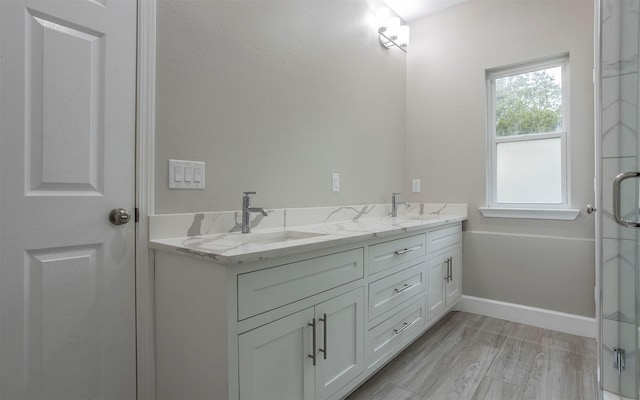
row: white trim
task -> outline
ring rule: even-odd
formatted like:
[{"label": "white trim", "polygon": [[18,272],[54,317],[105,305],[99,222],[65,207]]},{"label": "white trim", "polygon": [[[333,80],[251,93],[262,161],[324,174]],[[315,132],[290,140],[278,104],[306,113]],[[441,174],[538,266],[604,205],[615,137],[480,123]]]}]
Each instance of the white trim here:
[{"label": "white trim", "polygon": [[475,297],[465,295],[462,298],[462,309],[463,311],[526,324],[543,328],[580,336],[592,338],[596,337],[597,328],[595,319],[577,315],[505,302]]},{"label": "white trim", "polygon": [[577,209],[543,209],[521,208],[509,208],[487,207],[479,207],[478,209],[484,217],[499,218],[509,218],[532,219],[559,220],[575,220],[581,211]]},{"label": "white trim", "polygon": [[563,131],[559,131],[540,133],[534,133],[525,135],[503,136],[494,138],[494,142],[498,144],[501,143],[509,143],[523,141],[528,141],[550,139],[556,138],[560,139],[568,133],[564,130]]},{"label": "white trim", "polygon": [[[535,209],[540,208],[569,208],[571,204],[570,149],[570,61],[568,53],[563,55],[533,62],[523,63],[518,65],[486,70],[486,102],[487,115],[486,138],[487,153],[486,166],[486,201],[487,207],[498,208],[518,208],[523,207]],[[496,79],[542,70],[554,67],[562,67],[562,129],[559,131],[500,137],[496,136],[496,100],[495,83]],[[561,203],[556,205],[552,204],[533,203],[524,205],[501,203],[497,202],[497,144],[523,141],[557,138],[561,140],[561,171],[562,199]],[[548,218],[541,219],[567,219],[565,218]],[[521,217],[525,218],[537,218],[535,217]]]},{"label": "white trim", "polygon": [[489,69],[485,72],[492,78],[497,79],[532,72],[539,70],[551,68],[562,65],[564,63],[569,61],[569,53],[562,53],[564,54],[548,57],[546,57],[535,60],[526,61],[521,63],[513,64],[501,67]]},{"label": "white trim", "polygon": [[153,292],[154,270],[153,253],[148,247],[149,232],[148,227],[148,216],[154,214],[154,170],[155,108],[156,28],[156,0],[138,0],[138,28],[137,79],[137,130],[136,178],[136,206],[139,211],[139,220],[136,231],[136,325],[137,347],[137,398],[141,400],[155,400],[155,352],[154,329],[154,296]]}]

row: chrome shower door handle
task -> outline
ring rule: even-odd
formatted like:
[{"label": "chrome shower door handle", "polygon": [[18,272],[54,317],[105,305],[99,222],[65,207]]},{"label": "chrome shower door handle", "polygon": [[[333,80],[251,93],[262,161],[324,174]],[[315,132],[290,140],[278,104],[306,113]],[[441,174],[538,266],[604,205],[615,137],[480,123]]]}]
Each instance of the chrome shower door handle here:
[{"label": "chrome shower door handle", "polygon": [[640,177],[640,172],[627,172],[618,174],[613,181],[613,211],[614,217],[617,223],[624,226],[629,227],[633,227],[637,228],[640,227],[640,222],[625,220],[621,215],[621,185],[624,180],[631,178],[636,178]]}]

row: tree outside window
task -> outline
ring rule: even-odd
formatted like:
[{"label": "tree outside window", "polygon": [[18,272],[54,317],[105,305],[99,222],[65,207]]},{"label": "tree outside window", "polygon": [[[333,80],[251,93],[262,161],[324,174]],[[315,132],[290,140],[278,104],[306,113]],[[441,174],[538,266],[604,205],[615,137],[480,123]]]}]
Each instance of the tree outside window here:
[{"label": "tree outside window", "polygon": [[496,79],[496,136],[504,136],[537,133],[552,132],[560,130],[562,125],[562,95],[561,66],[548,69],[515,75]]}]

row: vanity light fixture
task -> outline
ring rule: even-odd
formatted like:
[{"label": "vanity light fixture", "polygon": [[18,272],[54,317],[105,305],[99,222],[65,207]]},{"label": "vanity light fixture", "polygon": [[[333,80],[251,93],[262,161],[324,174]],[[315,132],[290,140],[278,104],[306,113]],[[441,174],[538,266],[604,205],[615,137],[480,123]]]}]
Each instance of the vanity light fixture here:
[{"label": "vanity light fixture", "polygon": [[406,53],[409,42],[410,32],[409,26],[400,24],[400,19],[395,16],[391,16],[388,8],[384,7],[378,9],[376,15],[376,20],[378,28],[379,39],[382,46],[388,49],[393,46],[397,47]]}]

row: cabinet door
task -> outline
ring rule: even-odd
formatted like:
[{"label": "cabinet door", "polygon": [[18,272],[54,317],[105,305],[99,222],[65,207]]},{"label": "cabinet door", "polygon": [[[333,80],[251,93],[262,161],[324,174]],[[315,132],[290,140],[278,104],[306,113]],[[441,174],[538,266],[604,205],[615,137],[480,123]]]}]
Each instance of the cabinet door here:
[{"label": "cabinet door", "polygon": [[445,310],[445,294],[444,290],[445,284],[445,279],[447,270],[446,261],[448,257],[448,253],[428,259],[428,316],[429,320],[433,320],[441,316]]},{"label": "cabinet door", "polygon": [[461,247],[457,246],[446,254],[445,256],[450,258],[451,276],[445,287],[446,299],[446,307],[449,308],[461,296],[462,282],[462,271],[461,264],[462,266]]},{"label": "cabinet door", "polygon": [[364,288],[359,288],[317,305],[315,309],[318,343],[316,377],[316,398],[319,400],[328,398],[364,371]]},{"label": "cabinet door", "polygon": [[314,370],[312,359],[307,356],[313,353],[312,334],[312,327],[308,325],[314,318],[313,308],[309,308],[240,335],[239,340],[239,386],[241,399],[276,399],[280,400],[291,399],[314,399]]}]

